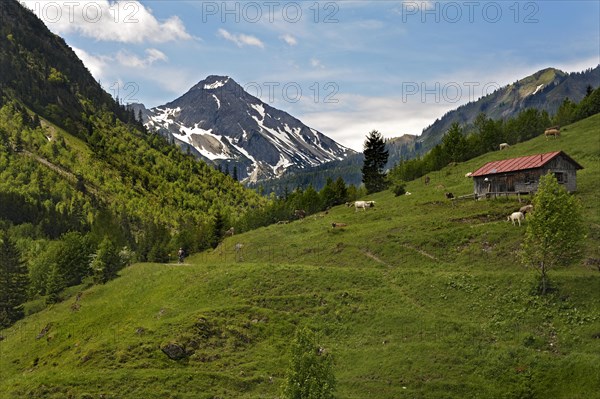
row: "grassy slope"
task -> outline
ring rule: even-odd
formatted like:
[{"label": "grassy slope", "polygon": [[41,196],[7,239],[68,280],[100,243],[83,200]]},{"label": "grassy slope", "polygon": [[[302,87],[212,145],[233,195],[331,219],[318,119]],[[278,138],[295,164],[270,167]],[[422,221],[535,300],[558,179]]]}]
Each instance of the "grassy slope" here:
[{"label": "grassy slope", "polygon": [[[217,251],[196,255],[184,266],[141,264],[123,270],[121,279],[84,291],[77,310],[72,309],[74,298],[34,315],[1,332],[5,339],[0,342],[0,398],[97,398],[102,392],[106,398],[275,398],[285,372],[290,339],[299,324],[317,327],[323,346],[335,354],[339,398],[517,398],[522,397],[599,398],[598,335],[600,331],[600,274],[582,265],[551,272],[558,291],[543,298],[531,294],[535,275],[515,262],[523,230],[504,222],[505,215],[519,206],[515,199],[448,203],[442,193],[466,194],[472,191],[472,181],[463,175],[490,160],[563,149],[586,168],[578,173],[578,195],[583,201],[589,227],[588,256],[599,258],[600,220],[597,183],[600,179],[599,115],[566,128],[560,140],[537,139],[434,173],[429,187],[416,180],[406,187],[413,195],[396,198],[388,192],[372,196],[378,206],[363,213],[344,207],[301,221],[268,227],[227,239]],[[158,348],[169,341],[185,345],[192,355],[187,360],[171,361]],[[335,221],[349,224],[346,228],[333,230],[329,225]],[[245,245],[238,254],[232,249],[236,242]],[[36,336],[49,324],[49,332],[37,340]]]}]

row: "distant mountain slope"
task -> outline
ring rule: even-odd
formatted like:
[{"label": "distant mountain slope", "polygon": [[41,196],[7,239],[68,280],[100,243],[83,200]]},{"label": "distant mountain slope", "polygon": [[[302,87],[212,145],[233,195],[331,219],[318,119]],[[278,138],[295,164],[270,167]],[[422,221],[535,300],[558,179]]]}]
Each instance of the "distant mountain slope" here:
[{"label": "distant mountain slope", "polygon": [[[500,89],[487,96],[451,111],[423,130],[422,136],[406,135],[386,140],[386,146],[389,152],[389,159],[386,167],[390,168],[402,159],[407,160],[426,153],[439,143],[454,121],[462,125],[470,125],[480,113],[485,113],[487,117],[498,120],[516,117],[522,111],[529,108],[541,110],[554,114],[562,102],[567,98],[574,102],[579,102],[586,94],[588,87],[597,88],[600,84],[600,66],[583,72],[567,74],[554,68],[547,68]],[[340,162],[336,161],[314,168],[298,170],[291,169],[287,174],[276,180],[259,182],[268,194],[269,190],[279,193],[284,187],[306,186],[310,180],[316,189],[323,186],[327,178],[336,178],[341,175],[348,184],[360,184],[361,178],[362,155],[358,154]]]},{"label": "distant mountain slope", "polygon": [[578,102],[584,97],[588,86],[595,88],[600,85],[600,65],[595,68],[579,73],[566,73],[554,68],[549,68],[541,70],[512,84],[506,86],[478,100],[459,107],[455,110],[449,112],[425,129],[419,138],[419,142],[422,143],[421,152],[426,152],[440,142],[442,137],[454,121],[462,125],[472,123],[478,115],[483,112],[491,119],[503,119],[515,116],[521,111],[528,108],[533,108],[546,111],[550,114],[554,114],[566,97],[573,101]]},{"label": "distant mountain slope", "polygon": [[[329,178],[335,180],[339,177],[343,178],[347,185],[354,185],[358,187],[362,184],[362,169],[364,157],[362,153],[354,153],[339,161],[333,161],[316,167],[299,169],[290,168],[286,173],[277,178],[268,179],[259,181],[250,185],[250,187],[261,187],[265,195],[273,192],[279,195],[283,194],[286,190],[292,190],[296,188],[306,188],[310,185],[317,190],[322,189]],[[388,162],[385,169],[389,169],[402,159],[408,159],[412,158],[417,154],[418,148],[418,136],[410,135],[405,135],[386,140],[386,148],[389,154]]]},{"label": "distant mountain slope", "polygon": [[274,108],[248,93],[230,77],[220,76],[210,76],[190,89],[187,93],[172,102],[149,110],[137,104],[137,109],[141,110],[148,128],[174,138],[181,146],[188,147],[197,155],[206,160],[229,167],[236,166],[240,180],[246,178],[250,181],[279,176],[290,168],[303,168],[316,166],[335,160],[340,160],[355,152],[344,147],[285,112]]}]

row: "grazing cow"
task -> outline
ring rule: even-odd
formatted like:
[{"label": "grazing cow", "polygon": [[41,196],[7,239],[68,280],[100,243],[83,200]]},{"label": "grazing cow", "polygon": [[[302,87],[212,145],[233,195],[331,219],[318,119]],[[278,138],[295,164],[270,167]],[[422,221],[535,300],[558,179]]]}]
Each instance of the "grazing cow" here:
[{"label": "grazing cow", "polygon": [[554,126],[556,127],[551,127],[545,130],[544,134],[547,140],[551,135],[554,138],[560,137],[560,127],[558,126]]},{"label": "grazing cow", "polygon": [[519,209],[519,212],[523,213],[524,215],[533,211],[533,205],[525,205]]},{"label": "grazing cow", "polygon": [[226,237],[235,235],[234,234],[234,227],[232,227],[224,233],[225,238]]},{"label": "grazing cow", "polygon": [[294,213],[294,217],[295,215],[298,219],[302,219],[306,217],[306,211],[302,210],[295,210]]},{"label": "grazing cow", "polygon": [[525,218],[523,213],[519,211],[520,212],[514,212],[510,215],[507,217],[507,221],[512,221],[512,224],[515,225],[515,221],[517,221],[519,226],[521,226],[521,220],[525,220],[523,219]]},{"label": "grazing cow", "polygon": [[332,224],[332,228],[341,227],[347,227],[347,224],[345,223],[339,223],[333,222]]},{"label": "grazing cow", "polygon": [[507,143],[501,143],[499,146],[499,150],[503,150],[508,148],[511,146]]},{"label": "grazing cow", "polygon": [[411,192],[407,192],[406,191],[405,195],[409,196],[413,194]]},{"label": "grazing cow", "polygon": [[430,178],[431,177],[427,176],[425,178],[425,185],[428,185],[430,182]]},{"label": "grazing cow", "polygon": [[359,211],[358,210],[358,209],[362,209],[366,212],[366,208],[373,207],[375,206],[375,201],[355,201],[354,204],[355,208],[355,212]]},{"label": "grazing cow", "polygon": [[447,199],[453,199],[455,198],[453,194],[454,193],[448,192],[446,192],[445,195]]},{"label": "grazing cow", "polygon": [[465,174],[466,179],[467,178],[471,178],[473,174],[472,172],[469,172]]}]

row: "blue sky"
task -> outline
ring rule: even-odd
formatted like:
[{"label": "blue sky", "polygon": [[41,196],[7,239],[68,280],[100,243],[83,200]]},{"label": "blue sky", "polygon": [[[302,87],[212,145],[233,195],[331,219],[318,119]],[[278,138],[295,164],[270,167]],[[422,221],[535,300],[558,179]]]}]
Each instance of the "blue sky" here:
[{"label": "blue sky", "polygon": [[360,151],[366,134],[376,128],[386,137],[418,133],[449,110],[546,67],[555,67],[568,72],[582,71],[600,64],[600,1],[377,1],[149,1],[75,0],[67,1],[27,0],[22,2],[35,11],[54,32],[64,37],[107,91],[127,102],[141,102],[150,107],[164,104],[177,98],[199,81],[212,74],[230,76],[264,101],[293,115],[344,145]]}]

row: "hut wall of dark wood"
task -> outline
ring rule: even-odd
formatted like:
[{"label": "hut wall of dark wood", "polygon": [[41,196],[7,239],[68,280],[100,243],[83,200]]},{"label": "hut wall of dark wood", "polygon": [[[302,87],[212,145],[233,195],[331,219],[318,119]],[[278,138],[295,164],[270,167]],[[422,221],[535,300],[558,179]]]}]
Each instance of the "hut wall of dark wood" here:
[{"label": "hut wall of dark wood", "polygon": [[554,173],[559,183],[564,186],[568,192],[572,192],[576,191],[576,166],[569,160],[562,156],[557,156],[546,164],[539,168],[496,174],[485,175],[474,177],[474,192],[478,195],[484,195],[488,193],[533,193],[537,191],[540,177],[545,174],[550,173]]}]

